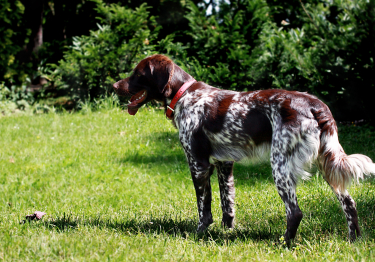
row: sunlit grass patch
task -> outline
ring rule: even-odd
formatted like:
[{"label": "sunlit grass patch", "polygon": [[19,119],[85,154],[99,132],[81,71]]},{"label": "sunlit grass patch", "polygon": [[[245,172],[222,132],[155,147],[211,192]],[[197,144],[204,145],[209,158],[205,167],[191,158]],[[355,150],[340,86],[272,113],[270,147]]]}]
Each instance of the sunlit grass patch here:
[{"label": "sunlit grass patch", "polygon": [[[304,215],[294,244],[289,248],[278,244],[286,228],[285,209],[273,183],[269,163],[262,163],[249,166],[235,165],[236,203],[236,227],[232,231],[221,228],[221,209],[217,178],[212,177],[214,223],[203,237],[196,234],[197,218],[195,194],[188,167],[175,130],[159,109],[143,108],[134,117],[109,104],[95,110],[86,110],[81,113],[55,113],[27,116],[17,115],[0,118],[0,209],[0,258],[6,260],[155,260],[187,261],[196,260],[273,260],[370,260],[373,256],[375,229],[375,185],[373,179],[368,179],[359,185],[354,184],[350,190],[357,204],[363,237],[353,244],[348,243],[346,222],[338,202],[328,186],[319,175],[313,175],[311,179],[300,184],[297,190],[299,203]],[[368,128],[340,127],[340,139],[347,153],[364,153],[375,159],[374,132]],[[41,221],[20,224],[24,217],[37,210],[48,213]]]}]

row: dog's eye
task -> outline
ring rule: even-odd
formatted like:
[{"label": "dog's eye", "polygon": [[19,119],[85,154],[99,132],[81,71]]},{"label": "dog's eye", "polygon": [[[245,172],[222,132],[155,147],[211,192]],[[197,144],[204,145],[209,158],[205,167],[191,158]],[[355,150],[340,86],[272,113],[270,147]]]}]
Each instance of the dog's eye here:
[{"label": "dog's eye", "polygon": [[137,77],[140,77],[141,75],[142,74],[137,74]]}]

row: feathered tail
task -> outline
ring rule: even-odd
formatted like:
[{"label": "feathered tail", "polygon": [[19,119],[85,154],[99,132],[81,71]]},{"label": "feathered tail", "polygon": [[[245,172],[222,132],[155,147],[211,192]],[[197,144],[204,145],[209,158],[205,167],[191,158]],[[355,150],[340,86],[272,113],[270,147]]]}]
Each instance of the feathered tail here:
[{"label": "feathered tail", "polygon": [[359,179],[363,179],[365,175],[375,174],[375,165],[370,158],[364,155],[360,154],[347,155],[340,144],[338,138],[337,127],[335,122],[329,109],[325,105],[325,108],[319,112],[313,112],[316,118],[322,131],[320,138],[320,147],[318,160],[320,169],[324,172],[324,177],[327,181],[337,193],[346,191],[352,180],[359,181]]}]

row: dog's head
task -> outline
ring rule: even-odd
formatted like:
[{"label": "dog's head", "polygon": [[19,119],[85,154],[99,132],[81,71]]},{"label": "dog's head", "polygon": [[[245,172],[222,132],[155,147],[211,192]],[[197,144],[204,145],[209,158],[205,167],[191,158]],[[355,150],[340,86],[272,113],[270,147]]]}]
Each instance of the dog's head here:
[{"label": "dog's head", "polygon": [[130,102],[128,105],[128,111],[130,115],[135,115],[140,107],[150,101],[153,100],[163,101],[171,96],[174,90],[179,88],[185,81],[192,77],[186,73],[175,64],[167,57],[163,55],[154,55],[144,59],[135,67],[131,76],[117,82],[113,86],[116,93],[121,96],[131,96]]}]

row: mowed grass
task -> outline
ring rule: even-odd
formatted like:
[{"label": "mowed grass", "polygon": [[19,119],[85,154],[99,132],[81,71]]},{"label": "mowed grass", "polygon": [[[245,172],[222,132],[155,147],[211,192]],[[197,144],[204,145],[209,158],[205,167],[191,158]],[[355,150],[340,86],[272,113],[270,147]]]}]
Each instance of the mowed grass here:
[{"label": "mowed grass", "polygon": [[[296,240],[290,248],[278,243],[286,228],[285,208],[274,186],[269,163],[247,166],[235,165],[236,203],[236,227],[232,230],[221,229],[221,211],[218,185],[216,174],[212,178],[214,223],[204,235],[196,235],[197,214],[194,188],[186,160],[178,140],[178,134],[161,110],[143,108],[134,118],[116,107],[93,112],[79,113],[46,114],[27,116],[9,116],[0,118],[0,260],[11,261],[41,260],[46,261],[154,261],[158,260],[177,261],[310,261],[314,260],[367,261],[374,259],[375,215],[375,180],[370,178],[360,184],[354,184],[349,191],[356,200],[363,237],[354,243],[348,243],[346,222],[338,202],[328,186],[318,174],[314,174],[311,179],[300,183],[297,194],[304,217],[300,225]],[[375,133],[366,128],[356,127],[340,127],[340,140],[347,153],[363,153],[375,160]],[[39,210],[47,213],[42,220],[23,223],[25,216]]]}]

